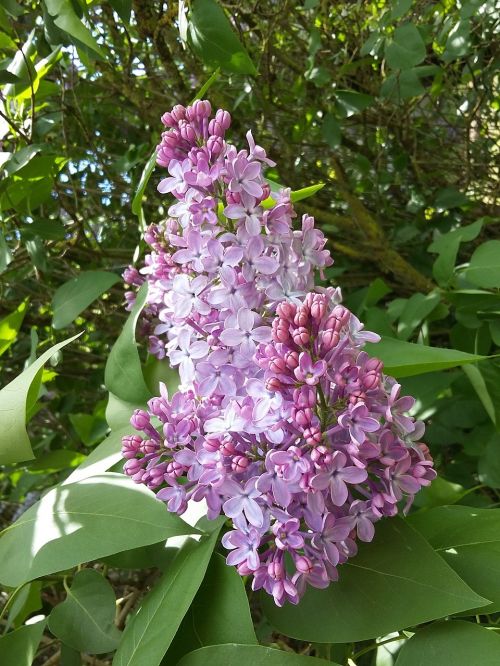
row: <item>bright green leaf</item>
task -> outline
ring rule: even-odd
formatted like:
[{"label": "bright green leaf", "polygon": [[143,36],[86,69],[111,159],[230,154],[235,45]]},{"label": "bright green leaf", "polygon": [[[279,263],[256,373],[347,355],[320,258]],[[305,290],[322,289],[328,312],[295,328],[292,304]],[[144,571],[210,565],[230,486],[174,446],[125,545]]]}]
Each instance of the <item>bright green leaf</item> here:
[{"label": "bright green leaf", "polygon": [[0,356],[13,344],[16,339],[28,307],[28,299],[26,299],[18,306],[19,307],[0,321]]},{"label": "bright green leaf", "polygon": [[13,587],[42,576],[71,568],[79,564],[130,548],[156,543],[172,536],[196,533],[195,529],[186,524],[182,519],[166,510],[164,504],[156,499],[152,492],[123,475],[107,473],[66,485],[58,486],[42,497],[40,501],[31,507],[15,522],[4,530],[0,539],[1,583]]},{"label": "bright green leaf", "polygon": [[382,338],[381,342],[367,344],[366,351],[384,362],[384,371],[388,374],[401,378],[455,367],[469,363],[473,363],[484,359],[484,356],[467,353],[452,349],[432,347],[389,338]]},{"label": "bright green leaf", "polygon": [[76,451],[65,449],[57,449],[59,450],[50,451],[38,457],[34,462],[30,463],[29,468],[30,472],[42,472],[47,474],[63,470],[70,470],[83,462],[86,458],[86,456]]},{"label": "bright green leaf", "polygon": [[24,461],[34,457],[28,435],[25,427],[26,415],[29,410],[29,393],[32,385],[46,362],[59,350],[77,338],[80,333],[55,345],[48,350],[25,370],[7,385],[0,390],[0,410],[2,421],[2,428],[0,432],[0,464]]},{"label": "bright green leaf", "polygon": [[127,420],[127,424],[111,432],[86,458],[70,475],[64,482],[63,485],[76,482],[100,474],[107,471],[122,459],[121,452],[121,443],[122,437],[132,432],[132,428]]},{"label": "bright green leaf", "polygon": [[132,6],[132,0],[110,0],[110,4],[122,20],[127,24],[130,22],[130,18]]},{"label": "bright green leaf", "polygon": [[120,280],[119,276],[114,273],[103,271],[84,271],[58,288],[53,297],[52,306],[54,312],[52,324],[53,328],[58,329],[64,328],[74,321],[75,318],[100,296]]},{"label": "bright green leaf", "polygon": [[433,292],[426,295],[419,293],[414,294],[408,299],[400,316],[398,324],[398,337],[404,340],[408,340],[417,327],[426,319],[440,301],[439,293]]},{"label": "bright green leaf", "polygon": [[120,639],[120,633],[114,625],[116,610],[116,601],[113,589],[107,580],[98,572],[92,569],[83,569],[74,576],[71,588],[66,587],[67,595],[65,600],[54,608],[49,616],[48,625],[51,632],[63,642],[76,650],[92,654],[98,654],[110,652],[116,649]]},{"label": "bright green leaf", "polygon": [[264,612],[276,629],[288,636],[306,641],[340,643],[365,640],[485,604],[487,600],[475,594],[414,529],[398,518],[390,518],[378,523],[373,543],[360,545],[358,554],[339,568],[339,581],[324,590],[309,589],[297,607],[289,604],[279,609],[268,596],[263,597]]}]

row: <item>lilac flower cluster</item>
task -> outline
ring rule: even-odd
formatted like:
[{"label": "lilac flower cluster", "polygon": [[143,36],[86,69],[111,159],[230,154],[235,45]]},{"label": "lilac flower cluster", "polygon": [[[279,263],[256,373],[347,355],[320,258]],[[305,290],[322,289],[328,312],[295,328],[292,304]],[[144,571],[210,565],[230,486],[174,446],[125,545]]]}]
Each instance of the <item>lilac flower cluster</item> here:
[{"label": "lilac flower cluster", "polygon": [[289,191],[281,190],[274,202],[261,171],[272,162],[248,132],[248,150],[238,151],[224,139],[231,117],[221,109],[212,117],[209,102],[201,101],[188,108],[177,106],[161,120],[168,126],[158,150],[158,161],[171,174],[158,185],[160,192],[172,194],[177,199],[164,223],[149,228],[144,237],[152,249],[141,272],[129,268],[125,279],[132,284],[148,281],[148,307],[146,314],[150,329],[150,350],[179,368],[181,387],[171,398],[162,384],[160,396],[149,400],[148,411],[136,410],[130,423],[140,433],[123,438],[124,472],[157,492],[170,511],[182,514],[190,501],[205,500],[210,520],[224,513],[233,523],[221,542],[230,551],[226,562],[236,566],[241,575],[251,575],[253,589],[265,589],[279,605],[298,602],[308,584],[322,589],[338,578],[337,567],[356,553],[356,540],[372,541],[375,521],[397,513],[401,499],[409,506],[416,492],[436,476],[426,444],[421,443],[424,425],[407,415],[415,400],[401,396],[397,380],[382,374],[382,363],[362,350],[364,343],[378,341],[341,302],[339,289],[314,289],[314,271],[331,264],[323,236],[310,216],[303,216],[299,229],[293,226],[294,213]]}]

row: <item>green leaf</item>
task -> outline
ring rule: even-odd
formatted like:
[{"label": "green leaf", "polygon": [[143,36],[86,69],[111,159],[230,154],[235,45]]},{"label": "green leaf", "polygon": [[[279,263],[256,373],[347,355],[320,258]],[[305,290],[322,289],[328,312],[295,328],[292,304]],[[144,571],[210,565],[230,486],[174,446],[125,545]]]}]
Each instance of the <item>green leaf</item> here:
[{"label": "green leaf", "polygon": [[137,295],[136,301],[124,326],[118,338],[112,348],[105,367],[105,384],[107,389],[120,399],[126,402],[144,404],[151,396],[143,376],[135,335],[136,325],[147,298],[147,284],[143,284]]},{"label": "green leaf", "polygon": [[487,289],[492,288],[500,288],[500,240],[490,240],[479,246],[474,252],[470,261],[469,266],[465,272],[465,276],[467,280],[476,286]]},{"label": "green leaf", "polygon": [[0,410],[2,417],[2,427],[0,431],[0,464],[12,463],[31,459],[34,457],[28,435],[25,428],[26,416],[29,406],[29,391],[38,374],[42,369],[44,364],[59,350],[76,339],[80,333],[53,346],[6,386],[0,390]]},{"label": "green leaf", "polygon": [[394,0],[391,3],[392,7],[391,12],[391,19],[393,20],[401,18],[404,15],[411,9],[414,0]]},{"label": "green leaf", "polygon": [[407,23],[396,28],[392,42],[388,43],[385,49],[385,55],[387,63],[390,68],[404,70],[410,69],[424,60],[426,55],[426,48],[418,29],[413,23]]},{"label": "green leaf", "polygon": [[85,27],[77,15],[70,0],[44,0],[45,6],[49,14],[53,19],[56,26],[61,30],[88,48],[103,59],[106,59],[106,54],[98,44],[88,28]]},{"label": "green leaf", "polygon": [[38,646],[42,637],[46,622],[44,619],[40,621],[29,625],[22,626],[22,627],[0,637],[0,662],[6,666],[31,666],[34,662]]},{"label": "green leaf", "polygon": [[489,614],[500,610],[500,587],[498,583],[500,576],[500,509],[481,509],[458,505],[435,508],[412,515],[409,519],[410,524],[421,533],[430,544],[470,587],[477,593],[488,598],[492,603],[483,606],[482,612]]},{"label": "green leaf", "polygon": [[244,74],[256,75],[257,71],[254,64],[233,30],[230,23],[221,7],[213,0],[194,0],[188,18],[187,40],[193,51],[204,63],[212,67],[221,67],[222,70]]},{"label": "green leaf", "polygon": [[[313,185],[291,192],[290,197],[291,202],[294,203],[310,197],[322,189],[326,185],[323,183],[320,183]],[[276,204],[276,200],[271,195],[260,204],[266,209],[272,208]],[[268,180],[268,181],[271,186],[271,192],[279,191],[283,186]]]},{"label": "green leaf", "polygon": [[370,95],[349,90],[335,90],[334,93],[338,103],[346,115],[348,117],[349,117],[364,110],[373,104],[374,98]]},{"label": "green leaf", "polygon": [[262,646],[252,646],[237,644],[228,644],[205,647],[194,651],[184,656],[177,666],[257,666],[316,666],[325,665],[336,666],[333,662],[313,657],[304,656]]},{"label": "green leaf", "polygon": [[132,0],[110,0],[111,5],[121,19],[127,24],[130,22],[130,18],[132,6]]},{"label": "green leaf", "polygon": [[452,349],[433,347],[407,342],[401,340],[385,337],[378,343],[370,343],[366,345],[366,352],[382,360],[384,364],[384,372],[399,378],[411,376],[455,367],[469,363],[473,363],[484,359],[484,356],[467,353]]},{"label": "green leaf", "polygon": [[24,10],[15,0],[1,0],[0,4],[12,17],[16,18],[23,14]]},{"label": "green leaf", "polygon": [[242,578],[234,567],[228,566],[222,556],[214,553],[201,586],[175,637],[173,642],[163,661],[164,664],[177,663],[182,656],[199,647],[231,643],[253,645],[257,644],[247,596]]},{"label": "green leaf", "polygon": [[66,231],[63,225],[59,220],[53,219],[38,219],[30,224],[28,223],[24,225],[21,230],[22,238],[30,240],[38,236],[45,240],[56,240],[56,241],[64,239],[66,235]]},{"label": "green leaf", "polygon": [[54,608],[50,614],[48,624],[50,631],[63,642],[78,651],[93,654],[107,653],[115,650],[119,642],[121,633],[114,625],[116,606],[115,594],[111,585],[100,573],[92,569],[83,569],[74,576],[71,587],[66,589],[67,595],[65,600]]},{"label": "green leaf", "polygon": [[496,489],[500,488],[500,434],[496,433],[488,439],[486,446],[478,462],[478,474],[480,482],[491,487]]},{"label": "green leaf", "polygon": [[382,97],[396,102],[418,96],[424,93],[425,89],[421,82],[417,72],[414,68],[413,69],[391,74],[384,80],[380,89],[380,94]]},{"label": "green leaf", "polygon": [[464,366],[464,371],[468,377],[491,420],[498,430],[500,430],[500,360],[497,358],[482,361],[474,366]]},{"label": "green leaf", "polygon": [[123,425],[118,429],[112,431],[86,458],[69,476],[62,484],[74,483],[107,471],[122,459],[121,452],[121,441],[123,436],[130,434],[132,429],[129,423]]},{"label": "green leaf", "polygon": [[37,458],[34,462],[29,465],[29,469],[31,473],[43,472],[44,473],[51,473],[63,470],[69,470],[82,463],[87,457],[77,451],[73,451],[66,449],[58,449],[44,454]]},{"label": "green leaf", "polygon": [[408,641],[403,645],[396,662],[396,666],[497,666],[500,662],[500,637],[494,632],[472,622],[458,621],[454,620],[435,624],[420,630]]},{"label": "green leaf", "polygon": [[330,147],[331,148],[337,148],[341,143],[341,129],[340,125],[338,121],[331,113],[327,113],[324,117],[321,129],[323,137]]},{"label": "green leaf", "polygon": [[[469,198],[456,189],[451,187],[439,189],[436,195],[434,206],[438,209],[443,210],[447,210],[463,206],[469,203]],[[473,227],[473,225],[468,225],[469,227]],[[457,232],[449,232],[453,234]]]},{"label": "green leaf", "polygon": [[120,280],[120,277],[114,273],[103,271],[86,271],[81,273],[58,288],[53,297],[52,304],[52,308],[54,313],[52,324],[53,328],[58,329],[64,328],[74,321],[75,318],[100,296]]},{"label": "green leaf", "polygon": [[445,50],[442,56],[443,62],[450,62],[458,58],[468,55],[472,49],[471,38],[470,21],[467,19],[458,21],[449,33],[446,43]]},{"label": "green leaf", "polygon": [[414,506],[429,508],[452,504],[459,501],[468,492],[459,484],[448,481],[439,475],[430,486],[424,487],[415,496]]},{"label": "green leaf", "polygon": [[136,215],[140,216],[142,211],[142,203],[146,187],[156,165],[156,161],[157,153],[155,149],[150,156],[142,172],[132,203],[132,212]]},{"label": "green leaf", "polygon": [[104,419],[101,416],[92,414],[69,414],[69,419],[78,436],[86,446],[93,446],[102,440],[108,429],[108,425]]},{"label": "green leaf", "polygon": [[473,592],[414,529],[399,518],[390,518],[378,523],[374,542],[360,545],[358,554],[339,568],[339,580],[324,591],[310,588],[297,606],[287,605],[280,609],[275,606],[272,599],[263,595],[263,606],[265,614],[278,631],[296,639],[314,642],[337,643],[360,641],[384,635],[391,632],[442,617],[487,603],[487,601]]},{"label": "green leaf", "polygon": [[439,293],[433,292],[426,295],[419,293],[414,294],[408,299],[400,316],[397,329],[398,337],[404,340],[408,340],[417,327],[419,326],[434,309],[440,301]]},{"label": "green leaf", "polygon": [[79,564],[131,548],[156,543],[172,536],[197,532],[177,516],[167,511],[163,503],[159,502],[151,491],[120,474],[107,473],[70,484],[56,487],[42,497],[40,501],[31,507],[14,523],[5,529],[0,539],[0,558],[2,565],[0,572],[0,583],[13,587],[42,576],[71,568]]},{"label": "green leaf", "polygon": [[[123,633],[123,637],[113,660],[113,666],[143,666],[146,654],[148,666],[158,666],[171,643],[203,579],[218,536],[219,529],[215,529],[209,536],[202,537],[200,542],[189,540],[180,551],[167,571],[143,601],[137,612],[128,623]],[[219,520],[219,528],[223,523]]]},{"label": "green leaf", "polygon": [[13,344],[16,339],[26,313],[28,305],[28,299],[26,299],[15,310],[0,321],[0,356]]}]

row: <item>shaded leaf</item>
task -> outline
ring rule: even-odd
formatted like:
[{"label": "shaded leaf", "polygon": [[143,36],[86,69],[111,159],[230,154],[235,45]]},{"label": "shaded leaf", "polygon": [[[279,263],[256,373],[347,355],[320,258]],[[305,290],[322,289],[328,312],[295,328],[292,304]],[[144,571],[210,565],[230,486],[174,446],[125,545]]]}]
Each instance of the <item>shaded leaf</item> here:
[{"label": "shaded leaf", "polygon": [[399,69],[404,70],[409,69],[421,63],[424,59],[426,55],[426,48],[418,29],[413,23],[407,23],[396,28],[392,42],[386,45],[385,51],[385,55],[388,65],[393,69]]},{"label": "shaded leaf", "polygon": [[16,339],[28,307],[28,299],[26,299],[15,310],[0,321],[0,356],[13,344]]},{"label": "shaded leaf", "polygon": [[500,240],[490,240],[479,246],[474,252],[472,256],[468,267],[465,272],[465,276],[467,280],[476,286],[487,289],[492,288],[500,288]]},{"label": "shaded leaf", "polygon": [[431,545],[472,589],[477,593],[488,598],[492,603],[484,605],[482,612],[489,614],[500,610],[500,509],[481,509],[458,505],[443,507],[438,507],[412,515],[409,519],[410,524],[421,533]]},{"label": "shaded leaf", "polygon": [[262,646],[252,646],[237,644],[228,644],[205,647],[194,651],[184,656],[177,666],[236,666],[253,666],[257,665],[274,666],[317,666],[329,664],[333,666],[337,666],[332,662],[314,657],[304,656]]},{"label": "shaded leaf", "polygon": [[396,662],[396,666],[446,666],[450,665],[457,666],[497,666],[500,661],[500,636],[474,623],[454,620],[435,624],[420,630],[408,641],[403,645]]},{"label": "shaded leaf", "polygon": [[83,569],[75,574],[71,587],[66,587],[67,596],[65,600],[54,608],[50,614],[48,621],[49,628],[52,633],[66,644],[78,651],[96,654],[106,653],[115,650],[119,642],[121,633],[114,625],[116,606],[115,594],[109,582],[98,572],[92,569]]},{"label": "shaded leaf", "polygon": [[29,625],[23,626],[10,633],[8,633],[0,637],[0,663],[11,666],[32,666],[34,661],[38,646],[42,637],[46,622],[44,619],[40,621]]},{"label": "shaded leaf", "polygon": [[61,30],[82,44],[88,47],[90,50],[104,59],[106,55],[90,32],[82,23],[76,13],[70,0],[44,0],[45,6],[49,14],[53,19],[55,25]]}]

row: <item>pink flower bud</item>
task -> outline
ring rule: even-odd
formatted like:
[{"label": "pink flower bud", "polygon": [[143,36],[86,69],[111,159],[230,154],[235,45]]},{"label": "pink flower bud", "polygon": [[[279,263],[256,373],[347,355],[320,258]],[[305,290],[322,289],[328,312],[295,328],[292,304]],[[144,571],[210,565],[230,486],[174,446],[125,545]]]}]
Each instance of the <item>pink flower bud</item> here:
[{"label": "pink flower bud", "polygon": [[273,392],[278,391],[282,388],[282,385],[278,378],[274,377],[270,377],[272,378],[267,379],[265,383],[265,387],[267,391]]},{"label": "pink flower bud", "polygon": [[295,351],[289,351],[285,353],[284,359],[287,367],[291,370],[293,370],[298,367],[299,363],[299,356],[297,352]]},{"label": "pink flower bud", "polygon": [[310,338],[310,334],[308,330],[303,327],[299,327],[292,332],[292,337],[294,342],[299,346],[306,346],[309,342]]},{"label": "pink flower bud", "polygon": [[245,471],[249,464],[249,459],[244,456],[235,456],[232,461],[231,466],[232,470],[237,473],[241,473]]},{"label": "pink flower bud", "polygon": [[[315,446],[322,441],[322,435],[321,431],[318,427],[312,426],[304,430],[304,438],[306,442],[309,446]],[[325,447],[317,447],[322,449]]]},{"label": "pink flower bud", "polygon": [[295,565],[298,572],[309,574],[313,569],[313,565],[311,561],[308,557],[304,556],[299,556],[295,561]]},{"label": "pink flower bud", "polygon": [[294,304],[287,301],[284,301],[279,304],[276,310],[277,315],[281,318],[288,321],[292,322],[296,312],[296,307]]}]

